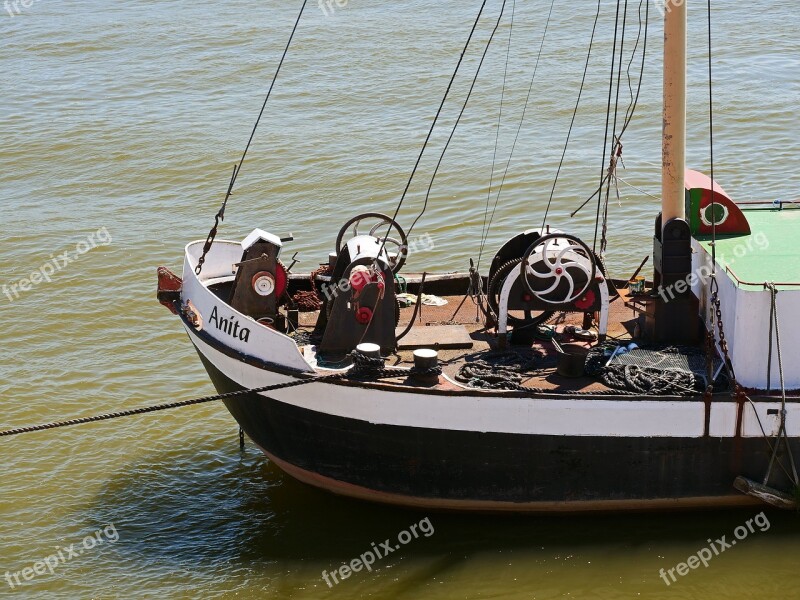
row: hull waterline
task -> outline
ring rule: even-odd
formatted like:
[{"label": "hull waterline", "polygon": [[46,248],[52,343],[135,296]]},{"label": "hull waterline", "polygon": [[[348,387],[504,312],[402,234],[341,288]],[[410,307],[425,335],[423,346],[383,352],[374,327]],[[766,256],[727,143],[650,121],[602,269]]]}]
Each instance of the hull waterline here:
[{"label": "hull waterline", "polygon": [[[324,413],[255,393],[224,402],[228,410],[255,444],[280,469],[301,482],[347,497],[408,507],[459,511],[548,513],[638,511],[719,508],[755,505],[758,501],[735,491],[731,485],[737,475],[761,473],[769,458],[762,438],[561,436],[453,430],[381,424]],[[225,392],[244,389],[216,366],[198,349],[198,353],[217,390]],[[348,393],[347,386],[328,385],[331,394]]]}]

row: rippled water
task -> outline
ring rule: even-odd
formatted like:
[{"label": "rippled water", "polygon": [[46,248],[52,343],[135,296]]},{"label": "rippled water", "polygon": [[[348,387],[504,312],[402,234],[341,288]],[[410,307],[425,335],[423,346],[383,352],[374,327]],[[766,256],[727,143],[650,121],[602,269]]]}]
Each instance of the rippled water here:
[{"label": "rippled water", "polygon": [[[2,211],[1,279],[0,318],[4,332],[0,363],[3,428],[207,394],[213,389],[176,320],[154,300],[156,264],[180,268],[183,243],[205,236],[264,96],[298,7],[295,3],[232,1],[215,3],[36,0],[14,17],[0,11],[0,204]],[[111,523],[119,535],[19,587],[0,579],[0,596],[17,597],[466,598],[797,597],[798,518],[768,512],[771,526],[668,587],[658,575],[754,516],[755,511],[692,515],[527,519],[426,515],[352,502],[309,489],[284,477],[251,447],[239,453],[235,424],[220,404],[2,439],[0,577],[20,571]],[[477,10],[479,3],[351,0],[328,17],[311,2],[231,202],[220,236],[239,239],[255,226],[294,236],[301,269],[311,269],[331,248],[340,223],[360,211],[394,209]],[[715,4],[716,177],[737,200],[797,197],[800,35],[792,25],[796,4],[781,0],[755,8],[745,3]],[[540,223],[576,97],[594,14],[594,3],[556,3],[529,106],[483,255],[484,262],[507,236]],[[435,184],[428,210],[414,232],[430,235],[436,247],[413,256],[408,269],[463,269],[479,254],[509,33],[506,18]],[[650,234],[659,188],[661,25],[653,4],[645,82],[636,117],[624,140],[625,180],[644,192],[623,186],[621,199],[611,203],[609,265],[623,277],[649,252]],[[593,239],[594,206],[570,220],[568,214],[592,192],[600,175],[615,4],[604,1],[586,91],[551,212],[550,224]],[[523,106],[550,2],[521,0],[517,2],[493,189],[501,178]],[[431,146],[400,215],[405,226],[420,209],[429,178],[501,3],[490,2]],[[693,5],[689,155],[693,166],[708,169],[703,10]],[[427,516],[436,530],[330,590],[320,576]],[[55,259],[52,276],[16,297],[9,287]],[[632,48],[638,21],[631,1],[625,48]]]}]

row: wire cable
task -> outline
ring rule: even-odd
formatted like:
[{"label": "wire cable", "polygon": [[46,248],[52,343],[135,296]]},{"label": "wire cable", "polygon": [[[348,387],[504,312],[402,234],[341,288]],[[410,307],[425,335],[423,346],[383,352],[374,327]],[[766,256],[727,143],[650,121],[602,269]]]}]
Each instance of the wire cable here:
[{"label": "wire cable", "polygon": [[[613,94],[613,90],[614,76],[616,68],[616,53],[619,31],[619,16],[621,0],[617,0],[615,24],[612,52],[612,63],[609,84],[605,131],[604,135],[603,154],[601,169],[601,181],[606,180],[606,160],[608,149],[609,130],[611,123],[611,105]],[[602,193],[598,198],[597,204],[594,237],[592,250],[596,250],[600,219],[600,212],[602,201]]]},{"label": "wire cable", "polygon": [[589,66],[598,22],[601,9],[601,0],[598,0],[597,9],[590,39],[589,47],[579,90],[578,96],[571,120],[563,150],[556,173],[551,191],[542,222],[542,230],[544,230],[549,212],[554,196],[558,181],[563,165],[571,137],[572,132],[579,108],[584,88]]},{"label": "wire cable", "polygon": [[[488,218],[496,165],[503,111],[507,81],[508,67],[510,60],[510,54],[514,21],[516,0],[512,5],[512,12],[506,53],[506,57],[503,80],[501,91],[500,105],[498,115],[490,179],[488,188],[481,235],[481,240],[485,239]],[[484,245],[480,245],[478,263],[479,263]]]},{"label": "wire cable", "polygon": [[425,212],[427,208],[432,188],[442,162],[466,109],[492,42],[501,22],[504,13],[507,0],[503,0],[500,13],[494,28],[490,35],[467,94],[458,116],[454,124],[447,141],[441,153],[431,178],[426,194],[424,203],[420,212],[406,233],[409,238],[415,226]]},{"label": "wire cable", "polygon": [[232,175],[222,204],[215,217],[215,223],[210,231],[195,269],[196,274],[200,275],[205,258],[215,239],[219,223],[224,220],[224,214],[228,200],[233,193],[233,189],[254,137],[282,67],[308,1],[304,0],[286,45],[251,133],[239,163],[233,167]]},{"label": "wire cable", "polygon": [[[438,108],[416,161],[396,208],[394,212],[392,220],[396,222],[399,213],[421,161],[449,94],[478,25],[488,0],[483,0],[479,11],[460,56],[455,69],[450,79],[444,95]],[[380,256],[384,248],[391,231],[391,226],[387,231],[382,241],[378,254]]]},{"label": "wire cable", "polygon": [[481,256],[486,243],[503,187],[505,183],[524,121],[527,109],[529,105],[535,79],[552,15],[555,0],[552,0],[546,21],[529,87],[519,123],[500,185],[498,189],[489,222],[486,230],[481,242],[476,268],[479,268]]}]

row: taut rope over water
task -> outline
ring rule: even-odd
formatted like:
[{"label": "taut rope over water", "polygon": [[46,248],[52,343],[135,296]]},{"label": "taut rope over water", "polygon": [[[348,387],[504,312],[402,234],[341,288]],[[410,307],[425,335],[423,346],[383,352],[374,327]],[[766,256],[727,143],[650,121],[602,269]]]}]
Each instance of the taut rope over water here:
[{"label": "taut rope over water", "polygon": [[315,383],[320,383],[346,379],[367,379],[371,380],[404,376],[408,371],[383,368],[384,364],[383,359],[372,359],[354,350],[350,355],[353,361],[353,367],[345,373],[338,373],[320,377],[309,377],[293,381],[254,388],[245,389],[219,394],[186,400],[86,417],[16,428],[0,432],[0,437],[13,436],[33,432],[113,419],[129,416],[155,412],[233,398],[247,394],[267,392]]},{"label": "taut rope over water", "polygon": [[215,216],[215,223],[210,231],[195,269],[196,275],[200,275],[205,259],[206,255],[212,246],[215,239],[219,223],[224,220],[224,214],[227,202],[232,193],[237,178],[246,157],[255,134],[284,62],[308,0],[304,0],[290,35],[258,116],[251,133],[239,163],[233,167],[233,173],[222,204],[219,210]]}]

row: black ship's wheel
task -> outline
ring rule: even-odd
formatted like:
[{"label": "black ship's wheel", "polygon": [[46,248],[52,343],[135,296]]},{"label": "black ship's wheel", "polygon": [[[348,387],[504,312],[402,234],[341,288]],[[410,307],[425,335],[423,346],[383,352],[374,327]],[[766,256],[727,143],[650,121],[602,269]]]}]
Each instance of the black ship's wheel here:
[{"label": "black ship's wheel", "polygon": [[[353,238],[359,235],[359,225],[366,220],[377,220],[378,222],[371,227],[367,234],[379,238],[382,242],[385,236],[387,246],[396,248],[396,257],[390,257],[390,265],[393,273],[399,272],[407,259],[408,251],[408,241],[405,233],[398,223],[388,216],[381,213],[363,213],[347,221],[340,230],[336,242],[336,249],[337,255],[341,253],[345,235],[352,226]],[[376,233],[385,225],[389,225],[388,230],[381,235]],[[399,238],[388,235],[394,228]],[[387,247],[387,255],[390,252]]]}]

